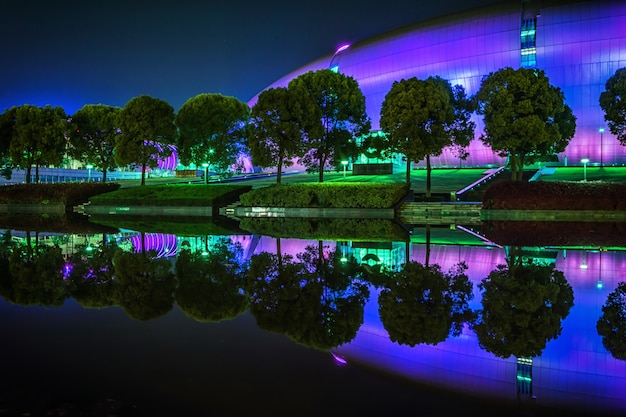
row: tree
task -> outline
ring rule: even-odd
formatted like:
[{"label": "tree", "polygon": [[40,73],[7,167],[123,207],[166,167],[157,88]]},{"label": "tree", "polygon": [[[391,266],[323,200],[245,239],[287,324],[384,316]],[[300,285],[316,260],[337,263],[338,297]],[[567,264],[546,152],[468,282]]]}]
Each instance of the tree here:
[{"label": "tree", "polygon": [[610,132],[616,136],[622,145],[626,145],[626,68],[619,68],[606,82],[605,87],[605,91],[601,93],[599,101],[600,105],[604,112],[604,120],[607,122]]},{"label": "tree", "polygon": [[185,102],[176,115],[175,122],[179,132],[178,143],[178,151],[181,162],[185,165],[192,163],[199,167],[206,163],[219,172],[225,172],[237,162],[237,158],[244,148],[245,138],[244,134],[250,111],[248,105],[235,98],[218,94],[199,94]]},{"label": "tree", "polygon": [[365,98],[356,80],[352,77],[326,69],[303,73],[289,82],[288,89],[298,89],[316,102],[315,111],[308,111],[300,122],[305,128],[305,136],[308,152],[301,160],[308,170],[319,172],[319,182],[323,182],[323,174],[328,165],[336,167],[341,166],[341,161],[358,155],[359,150],[354,137],[368,133],[371,125],[365,109]]},{"label": "tree", "polygon": [[63,108],[50,106],[40,107],[26,104],[11,109],[14,120],[9,149],[12,162],[12,166],[26,170],[26,182],[31,183],[31,169],[34,164],[36,172],[35,183],[39,181],[39,166],[44,165],[58,165],[62,162],[65,151],[65,134],[68,128],[67,117]]},{"label": "tree", "polygon": [[315,103],[305,94],[296,94],[297,87],[287,88],[278,87],[266,90],[259,95],[258,100],[251,110],[251,118],[248,127],[248,145],[253,163],[261,167],[277,166],[277,175],[276,182],[281,184],[282,168],[293,165],[293,159],[303,156],[305,148],[303,137],[305,133],[301,123],[307,120],[306,114],[314,111],[311,107]]},{"label": "tree", "polygon": [[120,132],[118,128],[118,118],[122,108],[101,104],[95,105],[85,105],[72,116],[72,128],[69,135],[72,147],[70,152],[75,158],[86,164],[91,164],[103,173],[103,182],[106,182],[107,171],[112,171],[116,166],[114,154],[116,139]]},{"label": "tree", "polygon": [[120,112],[118,122],[121,134],[116,137],[115,154],[115,162],[120,165],[138,164],[141,168],[141,185],[145,185],[145,177],[147,168],[157,167],[159,158],[166,157],[172,153],[171,148],[163,145],[174,144],[176,139],[176,128],[174,124],[175,115],[173,107],[163,100],[144,95],[130,100]]},{"label": "tree", "polygon": [[548,78],[542,70],[526,68],[513,69],[508,67],[487,75],[482,81],[481,86],[475,97],[479,114],[483,115],[485,128],[481,140],[501,156],[508,156],[511,168],[513,181],[521,181],[525,164],[543,160],[564,150],[575,133],[576,119],[569,106],[565,104],[564,94],[559,88],[551,85]]},{"label": "tree", "polygon": [[378,151],[385,155],[396,153],[403,154],[406,161],[406,182],[410,183],[411,163],[425,158],[427,166],[426,196],[430,198],[431,188],[431,168],[430,157],[440,155],[445,147],[456,146],[458,154],[467,155],[463,150],[469,145],[474,133],[474,123],[470,120],[472,109],[471,101],[467,98],[463,87],[458,85],[453,88],[449,82],[439,77],[430,77],[424,81],[414,77],[394,82],[382,103],[380,124],[384,134],[383,138],[377,142]]}]

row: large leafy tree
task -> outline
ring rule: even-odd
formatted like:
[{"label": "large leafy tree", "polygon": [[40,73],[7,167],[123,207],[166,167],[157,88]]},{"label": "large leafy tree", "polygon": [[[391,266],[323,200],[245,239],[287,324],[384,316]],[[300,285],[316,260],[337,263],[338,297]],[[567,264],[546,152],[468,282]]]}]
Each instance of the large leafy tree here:
[{"label": "large leafy tree", "polygon": [[299,94],[297,86],[293,86],[289,89],[280,87],[266,90],[259,95],[257,103],[252,107],[250,122],[248,126],[248,145],[253,163],[261,167],[277,167],[276,182],[281,184],[282,168],[293,165],[293,159],[304,156],[305,146],[303,140],[304,132],[309,129],[303,129],[302,122],[307,122],[307,114],[315,112],[314,106],[315,102],[306,94]]},{"label": "large leafy tree", "polygon": [[185,102],[176,115],[175,122],[178,129],[178,151],[180,161],[185,165],[193,164],[200,166],[205,163],[209,164],[211,168],[219,172],[225,172],[236,163],[239,155],[244,150],[245,136],[245,128],[251,111],[248,105],[233,97],[204,93],[191,98]]},{"label": "large leafy tree", "polygon": [[107,171],[112,171],[116,166],[114,154],[116,139],[120,132],[118,128],[118,119],[121,108],[102,104],[85,105],[72,116],[72,128],[69,135],[72,147],[71,154],[77,159],[86,164],[91,164],[103,173],[103,182],[106,182]]},{"label": "large leafy tree", "polygon": [[426,197],[430,197],[431,189],[431,166],[430,157],[440,155],[445,147],[455,146],[460,154],[467,155],[462,150],[468,146],[474,134],[474,123],[470,120],[472,109],[471,101],[467,98],[464,88],[458,85],[453,87],[448,81],[438,77],[430,77],[424,81],[415,77],[394,82],[390,90],[386,95],[381,107],[380,125],[385,135],[374,144],[380,154],[388,156],[395,153],[403,154],[406,162],[406,182],[410,183],[411,163],[426,158],[427,172]]},{"label": "large leafy tree", "polygon": [[599,103],[605,114],[603,118],[607,121],[610,132],[616,136],[622,145],[626,145],[626,68],[619,68],[606,82],[605,87],[605,91],[601,93]]},{"label": "large leafy tree", "polygon": [[10,145],[13,135],[13,127],[15,123],[15,107],[13,107],[0,114],[0,162],[1,166],[0,170],[0,174],[9,180],[11,177],[11,163],[9,149],[10,151]]},{"label": "large leafy tree", "polygon": [[557,87],[551,85],[548,78],[542,70],[526,68],[513,69],[508,67],[487,75],[483,80],[480,88],[475,97],[477,104],[477,112],[484,116],[485,130],[480,139],[501,156],[508,156],[514,182],[522,179],[525,164],[543,160],[564,150],[575,133],[576,119],[570,107],[566,104],[563,92]]},{"label": "large leafy tree", "polygon": [[138,164],[141,168],[141,185],[145,185],[146,171],[148,167],[155,168],[158,164],[159,159],[169,156],[172,151],[168,145],[176,143],[176,128],[174,122],[175,116],[173,107],[163,100],[144,95],[130,99],[120,112],[118,122],[121,134],[116,137],[115,156],[115,162],[119,165]]},{"label": "large leafy tree", "polygon": [[356,80],[352,77],[326,69],[303,73],[289,82],[288,89],[294,89],[307,95],[315,101],[315,111],[307,111],[302,122],[305,127],[305,135],[308,152],[301,161],[309,171],[317,171],[319,175],[319,182],[323,182],[324,171],[330,166],[337,168],[341,165],[341,161],[356,157],[359,151],[355,138],[369,132],[371,124],[365,108],[365,98]]},{"label": "large leafy tree", "polygon": [[26,182],[31,183],[31,169],[34,164],[36,171],[35,182],[39,181],[39,167],[43,165],[58,165],[62,162],[65,151],[65,135],[68,128],[67,115],[62,107],[53,107],[49,105],[42,107],[27,104],[10,109],[13,120],[13,127],[11,133],[9,152],[12,162],[12,166],[26,170]]}]

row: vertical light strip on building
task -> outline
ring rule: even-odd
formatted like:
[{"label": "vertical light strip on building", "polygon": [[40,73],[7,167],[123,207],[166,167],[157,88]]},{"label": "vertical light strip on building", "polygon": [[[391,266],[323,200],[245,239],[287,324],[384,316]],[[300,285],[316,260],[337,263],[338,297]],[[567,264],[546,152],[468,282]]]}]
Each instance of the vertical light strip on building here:
[{"label": "vertical light strip on building", "polygon": [[520,48],[521,56],[521,67],[526,68],[532,68],[536,66],[536,17],[531,19],[523,19],[522,22],[520,36],[521,50]]}]

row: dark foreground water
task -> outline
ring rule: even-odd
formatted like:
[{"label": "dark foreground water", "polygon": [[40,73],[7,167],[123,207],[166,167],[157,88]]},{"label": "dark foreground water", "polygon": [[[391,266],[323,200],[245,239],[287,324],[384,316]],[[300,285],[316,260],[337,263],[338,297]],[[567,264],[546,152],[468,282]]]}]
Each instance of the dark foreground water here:
[{"label": "dark foreground water", "polygon": [[222,323],[200,323],[190,319],[176,308],[163,317],[145,323],[131,319],[117,307],[89,311],[69,299],[62,308],[23,307],[3,302],[0,306],[2,367],[0,391],[0,416],[96,415],[101,416],[301,416],[338,415],[381,416],[415,414],[425,416],[480,413],[486,415],[500,415],[496,407],[465,398],[450,396],[353,363],[340,367],[330,354],[298,345],[281,335],[259,330],[249,313]]}]

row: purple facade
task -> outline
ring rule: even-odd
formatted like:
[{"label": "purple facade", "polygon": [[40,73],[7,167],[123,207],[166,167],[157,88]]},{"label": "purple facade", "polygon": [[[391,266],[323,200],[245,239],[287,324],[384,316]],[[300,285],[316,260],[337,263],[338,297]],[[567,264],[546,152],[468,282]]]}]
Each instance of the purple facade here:
[{"label": "purple facade", "polygon": [[[366,109],[372,121],[372,130],[379,129],[380,107],[393,82],[413,77],[424,79],[430,76],[439,76],[465,88],[468,94],[476,93],[484,76],[505,67],[535,67],[544,70],[553,85],[562,89],[567,103],[577,118],[576,134],[565,151],[558,155],[560,164],[579,165],[582,158],[589,158],[591,165],[626,165],[626,150],[609,131],[599,104],[599,97],[607,81],[619,68],[626,67],[626,2],[616,0],[588,1],[548,1],[541,2],[541,7],[533,5],[540,2],[506,2],[423,22],[351,45],[348,49],[325,56],[288,74],[267,88],[286,86],[289,81],[302,73],[337,66],[339,71],[356,79],[366,98]],[[478,139],[483,130],[482,118],[475,116],[477,125],[476,138],[469,148],[470,156],[462,165],[477,167],[504,164],[505,160],[495,154]],[[449,152],[445,152],[439,157],[433,159],[433,166],[458,168],[460,161]],[[250,100],[249,105],[256,103],[257,96]]]}]

